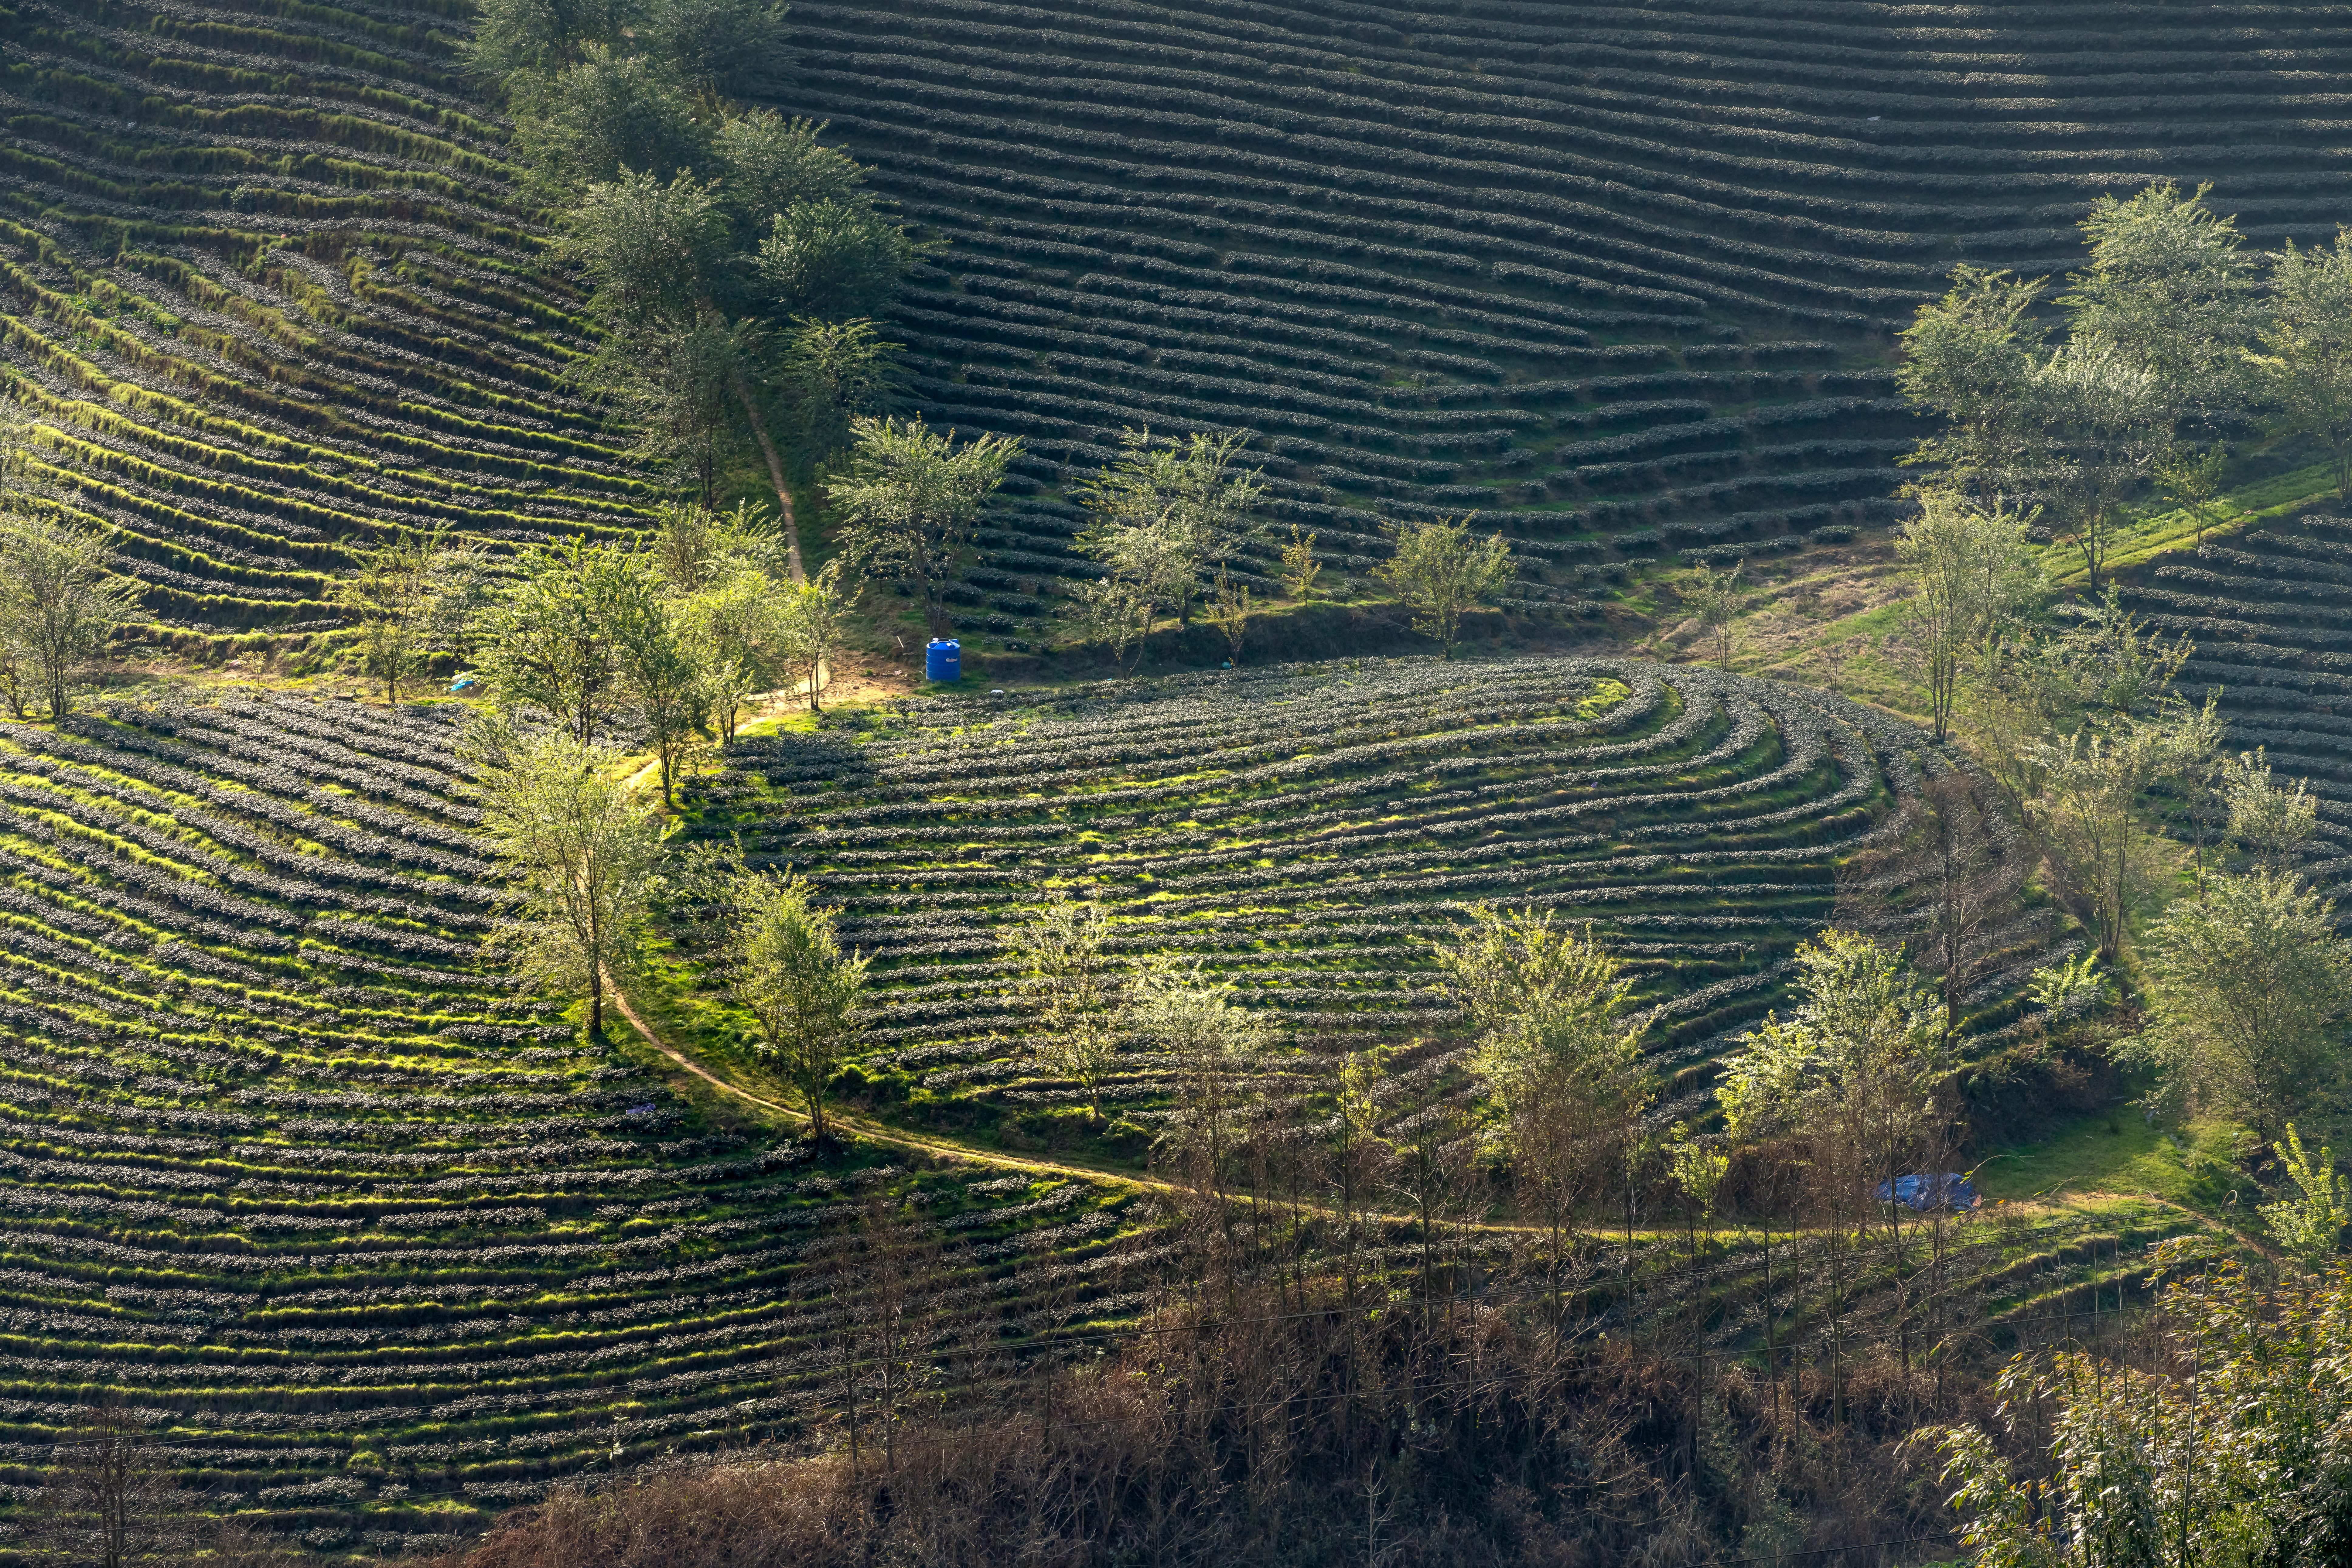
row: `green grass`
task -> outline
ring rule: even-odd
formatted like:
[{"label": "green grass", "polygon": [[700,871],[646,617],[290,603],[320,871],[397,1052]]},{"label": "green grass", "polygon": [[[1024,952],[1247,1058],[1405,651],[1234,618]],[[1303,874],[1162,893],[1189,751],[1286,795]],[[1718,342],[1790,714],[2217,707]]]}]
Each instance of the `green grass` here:
[{"label": "green grass", "polygon": [[2128,1105],[2082,1115],[2042,1141],[1996,1150],[1978,1164],[1977,1186],[1989,1200],[2016,1202],[2055,1197],[2083,1198],[2096,1194],[2152,1197],[2231,1223],[2249,1215],[2257,1189],[2236,1169],[2231,1157],[2245,1134],[2237,1124],[2208,1120],[2176,1128],[2149,1124],[2139,1110]]}]

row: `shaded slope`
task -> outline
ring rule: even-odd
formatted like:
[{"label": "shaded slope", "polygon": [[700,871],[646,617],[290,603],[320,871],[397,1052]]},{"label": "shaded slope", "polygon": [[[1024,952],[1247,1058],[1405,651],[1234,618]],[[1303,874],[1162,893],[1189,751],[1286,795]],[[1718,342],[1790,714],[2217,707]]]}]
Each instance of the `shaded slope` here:
[{"label": "shaded slope", "polygon": [[[2060,270],[2080,257],[2073,223],[2095,195],[2158,175],[2218,182],[2217,201],[2260,243],[2326,237],[2349,209],[2352,16],[2336,7],[2181,8],[1947,5],[1538,6],[1476,0],[1430,11],[1324,1],[815,3],[787,18],[803,65],[779,106],[830,119],[908,214],[951,242],[920,279],[899,332],[918,353],[918,401],[937,419],[1028,437],[1027,484],[1042,491],[1100,461],[1122,426],[1248,427],[1273,459],[1277,518],[1317,530],[1327,551],[1360,568],[1384,552],[1380,520],[1477,510],[1542,564],[1518,589],[1521,605],[1577,610],[1619,556],[1771,548],[1798,532],[1887,519],[1912,426],[1884,368],[1889,332],[1959,259]],[[1003,510],[967,629],[1030,635],[1041,588],[1088,568],[1070,556],[1075,510],[1041,492]]]},{"label": "shaded slope", "polygon": [[2124,588],[2124,601],[2157,629],[2192,640],[2196,652],[2181,671],[2180,686],[2190,694],[2219,692],[2219,708],[2227,721],[2225,745],[2231,752],[2263,748],[2280,783],[2305,777],[2319,803],[2319,826],[2309,870],[2332,888],[2352,879],[2352,521],[2326,513],[2275,520],[2157,562]]}]

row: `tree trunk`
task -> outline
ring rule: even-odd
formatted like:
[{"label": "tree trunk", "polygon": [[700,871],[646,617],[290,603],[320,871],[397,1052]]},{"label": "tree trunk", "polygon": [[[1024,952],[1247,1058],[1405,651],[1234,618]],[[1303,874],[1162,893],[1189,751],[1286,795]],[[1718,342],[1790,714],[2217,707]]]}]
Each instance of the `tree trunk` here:
[{"label": "tree trunk", "polygon": [[750,384],[739,368],[730,368],[730,381],[764,458],[779,503],[787,541],[789,574],[795,584],[807,582],[798,538],[796,520],[781,460],[772,441]]}]

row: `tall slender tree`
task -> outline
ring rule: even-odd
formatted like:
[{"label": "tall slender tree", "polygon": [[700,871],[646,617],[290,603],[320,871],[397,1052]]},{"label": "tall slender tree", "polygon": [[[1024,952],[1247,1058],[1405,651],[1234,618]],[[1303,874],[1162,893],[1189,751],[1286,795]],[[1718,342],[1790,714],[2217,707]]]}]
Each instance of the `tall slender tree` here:
[{"label": "tall slender tree", "polygon": [[1044,910],[1033,919],[1013,925],[1007,931],[1007,948],[1022,973],[1016,988],[1021,1001],[1035,1014],[1032,1055],[1042,1068],[1076,1082],[1087,1094],[1090,1115],[1100,1123],[1102,1090],[1117,1061],[1124,1026],[1127,978],[1105,951],[1110,923],[1097,900],[1074,899],[1058,889],[1050,889]]},{"label": "tall slender tree", "polygon": [[614,773],[617,758],[552,730],[527,739],[493,715],[479,715],[467,731],[466,753],[476,768],[482,807],[482,829],[508,878],[502,900],[510,919],[499,933],[524,983],[541,991],[585,998],[590,1036],[601,1036],[607,983],[635,972],[648,924],[651,887],[663,832],[660,820]]},{"label": "tall slender tree", "polygon": [[1920,514],[1897,531],[1895,550],[1910,590],[1901,611],[1927,680],[1934,733],[1938,742],[1948,739],[1962,674],[2005,626],[2037,606],[2043,591],[2042,568],[2026,533],[2028,519],[2013,512],[1987,510],[1948,489],[1937,485],[1920,489]]},{"label": "tall slender tree", "polygon": [[817,904],[805,879],[751,874],[737,882],[730,990],[753,1017],[764,1048],[802,1098],[813,1138],[821,1142],[827,1135],[825,1107],[831,1086],[865,1021],[866,958],[841,952],[832,910]]}]

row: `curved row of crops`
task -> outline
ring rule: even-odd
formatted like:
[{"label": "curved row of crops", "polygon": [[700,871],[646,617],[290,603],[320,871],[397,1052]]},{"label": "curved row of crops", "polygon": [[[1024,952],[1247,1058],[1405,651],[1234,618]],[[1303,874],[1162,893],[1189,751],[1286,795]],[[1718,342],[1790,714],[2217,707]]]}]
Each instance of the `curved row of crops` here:
[{"label": "curved row of crops", "polygon": [[2352,23],[2334,7],[2192,8],[1888,5],[1847,0],[1763,6],[1530,7],[1512,0],[1468,0],[1435,11],[1331,0],[879,4],[812,0],[787,17],[799,58],[780,106],[829,119],[906,213],[951,242],[919,279],[898,331],[914,352],[919,401],[936,419],[1027,437],[1030,495],[998,520],[991,567],[1017,595],[1071,571],[1076,510],[1048,491],[1101,461],[1120,426],[1250,428],[1271,462],[1276,519],[1308,527],[1347,565],[1381,556],[1380,519],[1478,510],[1534,557],[1522,603],[1573,608],[1616,554],[1744,546],[1886,516],[1910,430],[1884,365],[1885,334],[1961,259],[2059,271],[2076,258],[2073,221],[2094,196],[2157,175],[2220,182],[2216,200],[2260,243],[2332,236],[2352,171],[2323,130],[2343,113]]},{"label": "curved row of crops", "polygon": [[2188,637],[2196,647],[2179,679],[2185,691],[2219,690],[2231,751],[2263,748],[2281,778],[2306,777],[2320,804],[2313,874],[2328,883],[2342,883],[2352,870],[2352,630],[2347,630],[2347,608],[2352,605],[2352,521],[2329,515],[2305,515],[2270,522],[2166,559],[2123,589],[2126,601],[2158,631]]},{"label": "curved row of crops", "polygon": [[648,490],[561,374],[582,347],[572,300],[543,265],[544,234],[509,184],[502,128],[454,63],[449,41],[467,25],[464,0],[355,6],[22,0],[1,16],[8,136],[0,149],[0,378],[55,431],[45,474],[81,513],[119,529],[119,568],[141,580],[163,639],[188,647],[249,631],[299,632],[333,625],[330,586],[356,554],[404,526],[450,525],[506,540],[629,525]]},{"label": "curved row of crops", "polygon": [[430,710],[255,699],[207,708],[118,709],[53,731],[0,726],[0,1463],[37,1467],[78,1405],[110,1391],[130,1403],[213,1509],[263,1511],[272,1528],[315,1544],[413,1545],[581,1470],[625,1466],[666,1450],[784,1433],[842,1400],[835,1371],[846,1332],[824,1248],[875,1192],[910,1198],[940,1242],[942,1329],[988,1342],[1024,1326],[1015,1269],[1067,1265],[1066,1313],[1118,1321],[1154,1245],[1111,1193],[1061,1180],[883,1163],[874,1152],[816,1165],[798,1141],[713,1123],[671,1096],[643,1065],[520,997],[482,946],[492,899],[449,723]]},{"label": "curved row of crops", "polygon": [[[865,1076],[909,1075],[912,1089],[1022,1114],[1085,1103],[1078,1088],[1038,1074],[1018,1045],[1026,1024],[1003,934],[1055,888],[1103,900],[1115,917],[1114,953],[1173,953],[1236,981],[1245,1002],[1275,1010],[1297,1054],[1276,1060],[1280,1075],[1320,1073],[1333,1050],[1456,1033],[1449,1008],[1429,992],[1428,940],[1444,934],[1463,900],[1529,905],[1587,921],[1629,960],[1654,1015],[1645,1037],[1664,1063],[1694,1063],[1777,999],[1790,950],[1831,915],[1836,868],[1919,774],[1919,734],[1848,700],[1776,682],[1631,661],[1538,660],[1470,666],[1431,660],[1361,660],[992,697],[929,700],[736,745],[688,797],[695,833],[736,839],[753,862],[792,867],[842,907],[842,934],[875,958],[880,1001]],[[1136,1053],[1109,1098],[1148,1125],[1167,1091],[1165,1064]]]}]

